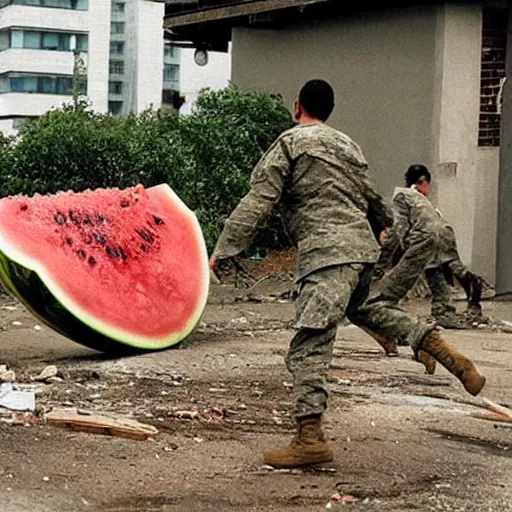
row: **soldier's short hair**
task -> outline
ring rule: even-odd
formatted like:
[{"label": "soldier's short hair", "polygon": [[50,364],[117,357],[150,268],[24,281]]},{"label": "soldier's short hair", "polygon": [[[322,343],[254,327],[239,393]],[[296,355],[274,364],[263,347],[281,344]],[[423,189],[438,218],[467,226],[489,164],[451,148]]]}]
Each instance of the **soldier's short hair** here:
[{"label": "soldier's short hair", "polygon": [[299,102],[309,115],[322,121],[326,121],[329,117],[334,109],[335,101],[335,94],[333,89],[330,84],[323,80],[315,79],[307,82],[302,88],[299,94]]},{"label": "soldier's short hair", "polygon": [[413,185],[418,184],[422,178],[426,180],[429,184],[431,181],[431,174],[426,166],[421,164],[414,164],[409,167],[406,172],[404,177],[405,177],[406,186],[409,187]]}]

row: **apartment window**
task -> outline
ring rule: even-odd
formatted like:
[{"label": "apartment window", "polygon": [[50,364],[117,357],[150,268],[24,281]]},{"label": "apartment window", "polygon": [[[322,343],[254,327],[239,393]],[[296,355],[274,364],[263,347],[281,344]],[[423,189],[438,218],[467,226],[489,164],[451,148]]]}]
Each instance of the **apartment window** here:
[{"label": "apartment window", "polygon": [[173,81],[178,79],[178,72],[179,66],[171,64],[165,64],[164,67],[164,80],[167,81]]},{"label": "apartment window", "polygon": [[0,7],[4,7],[11,4],[37,6],[42,7],[57,8],[77,10],[88,10],[88,0],[0,0]]},{"label": "apartment window", "polygon": [[122,94],[123,90],[123,82],[117,81],[110,81],[109,84],[109,93],[118,95]]},{"label": "apartment window", "polygon": [[9,30],[0,32],[0,51],[9,48],[43,49],[44,50],[71,51],[72,47],[72,43],[73,37],[77,49],[83,52],[87,51],[88,45],[88,39],[87,35],[81,34],[76,34],[52,32],[46,32],[18,29],[9,31]]},{"label": "apartment window", "polygon": [[478,146],[496,147],[500,146],[501,118],[501,101],[506,73],[506,58],[508,23],[508,10],[504,8],[483,8],[482,37],[481,71],[480,80],[480,108]]},{"label": "apartment window", "polygon": [[125,23],[123,22],[111,22],[111,34],[124,34],[125,28]]},{"label": "apartment window", "polygon": [[124,73],[124,62],[122,61],[110,61],[109,66],[109,72],[110,74],[119,75],[123,75]]},{"label": "apartment window", "polygon": [[[72,95],[73,89],[73,78],[69,76],[39,75],[35,74],[11,73],[0,75],[0,92],[34,93],[47,94]],[[84,84],[83,94],[87,88]]]},{"label": "apartment window", "polygon": [[118,14],[123,14],[125,11],[125,3],[119,2],[114,2],[112,5],[112,12]]},{"label": "apartment window", "polygon": [[164,47],[164,56],[167,57],[174,58],[176,55],[176,49],[173,45],[167,44]]},{"label": "apartment window", "polygon": [[120,41],[111,41],[110,44],[110,54],[113,55],[123,55],[124,53],[124,42]]},{"label": "apartment window", "polygon": [[119,115],[122,113],[123,103],[122,101],[110,101],[109,100],[108,105],[109,114],[114,116]]}]

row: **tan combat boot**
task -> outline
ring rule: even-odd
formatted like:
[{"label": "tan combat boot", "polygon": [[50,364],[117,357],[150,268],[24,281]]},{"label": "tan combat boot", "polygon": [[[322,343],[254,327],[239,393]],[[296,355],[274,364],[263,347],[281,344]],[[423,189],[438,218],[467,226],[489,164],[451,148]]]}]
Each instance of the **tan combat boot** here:
[{"label": "tan combat boot", "polygon": [[417,357],[417,361],[421,363],[425,366],[425,373],[431,375],[435,374],[436,364],[436,360],[423,350],[418,350]]},{"label": "tan combat boot", "polygon": [[480,392],[485,383],[485,378],[477,369],[473,362],[450,346],[440,335],[439,331],[432,331],[425,339],[422,344],[422,349],[433,357],[438,361],[450,372],[459,379],[469,393],[475,396]]},{"label": "tan combat boot", "polygon": [[[360,327],[368,334],[384,349],[385,353],[388,357],[398,357],[399,355],[398,349],[396,341],[391,341],[383,336],[376,333],[365,327]],[[435,373],[436,365],[436,361],[423,350],[419,350],[417,356],[417,361],[421,363],[425,366],[425,373],[432,375]]]},{"label": "tan combat boot", "polygon": [[361,329],[371,336],[384,350],[385,354],[389,357],[397,357],[399,354],[396,341],[392,340],[389,340],[383,336],[376,333],[365,327],[361,327]]},{"label": "tan combat boot", "polygon": [[291,468],[329,462],[333,460],[333,452],[325,440],[321,427],[321,415],[297,419],[297,432],[289,447],[284,449],[277,449],[264,452],[264,463],[277,468]]}]

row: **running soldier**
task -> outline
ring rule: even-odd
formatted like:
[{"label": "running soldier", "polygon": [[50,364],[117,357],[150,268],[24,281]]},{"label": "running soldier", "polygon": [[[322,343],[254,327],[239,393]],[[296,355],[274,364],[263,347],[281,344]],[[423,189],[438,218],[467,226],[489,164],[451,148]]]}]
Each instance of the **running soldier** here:
[{"label": "running soldier", "polygon": [[297,126],[281,134],[253,170],[250,190],[231,214],[213,252],[210,264],[214,272],[220,265],[230,264],[240,254],[247,250],[255,233],[276,204],[280,201],[286,212],[287,228],[298,248],[298,286],[296,331],[286,357],[286,364],[293,377],[297,431],[289,447],[264,452],[264,462],[275,467],[294,467],[332,461],[333,453],[322,432],[322,416],[327,407],[328,394],[326,384],[327,372],[331,361],[337,325],[347,316],[353,323],[388,339],[405,338],[416,356],[428,354],[439,361],[462,382],[467,391],[475,395],[482,389],[485,379],[468,359],[457,352],[443,340],[434,325],[424,324],[383,298],[377,293],[368,301],[374,264],[379,254],[378,237],[391,220],[379,194],[375,191],[368,177],[368,167],[360,148],[348,136],[325,125],[334,107],[334,92],[329,84],[321,80],[312,80],[304,85],[295,104]]}]

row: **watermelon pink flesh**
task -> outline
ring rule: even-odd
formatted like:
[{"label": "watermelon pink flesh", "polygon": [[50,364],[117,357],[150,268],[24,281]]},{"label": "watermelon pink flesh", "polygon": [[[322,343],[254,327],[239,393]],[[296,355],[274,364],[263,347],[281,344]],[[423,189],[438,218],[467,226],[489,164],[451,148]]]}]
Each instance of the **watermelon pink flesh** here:
[{"label": "watermelon pink flesh", "polygon": [[0,201],[0,251],[9,259],[37,273],[42,282],[66,309],[88,326],[117,341],[142,348],[160,348],[173,344],[189,334],[200,318],[207,298],[209,275],[206,251],[201,231],[195,217],[166,184],[147,189],[140,186],[127,190],[107,189],[77,193],[68,192],[51,196],[19,197],[6,198]]}]

